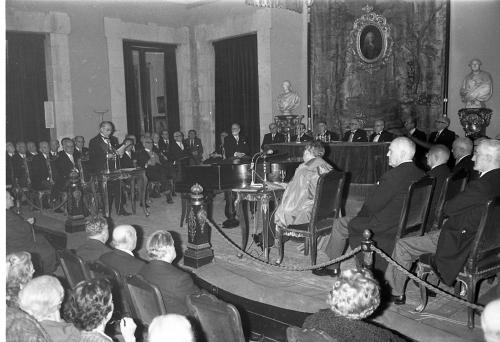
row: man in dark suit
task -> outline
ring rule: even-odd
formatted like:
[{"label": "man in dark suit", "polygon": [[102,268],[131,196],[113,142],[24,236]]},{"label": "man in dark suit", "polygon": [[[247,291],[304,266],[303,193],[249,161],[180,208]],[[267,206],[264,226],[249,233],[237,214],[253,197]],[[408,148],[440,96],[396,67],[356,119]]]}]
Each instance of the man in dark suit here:
[{"label": "man in dark suit", "polygon": [[184,143],[184,136],[182,132],[176,131],[173,136],[174,136],[174,142],[169,145],[168,157],[172,161],[174,166],[181,165],[185,166],[189,164],[189,160],[191,156],[189,149]]},{"label": "man in dark suit", "polygon": [[457,172],[463,168],[469,175],[469,179],[474,179],[478,178],[478,173],[474,169],[474,162],[472,161],[473,143],[469,138],[465,137],[457,137],[453,143],[452,148],[452,152],[454,156],[455,160],[455,164],[451,172]]},{"label": "man in dark suit", "polygon": [[148,255],[151,259],[150,262],[142,267],[139,273],[149,282],[155,285],[160,289],[165,306],[169,314],[189,315],[189,311],[186,303],[186,297],[192,294],[198,294],[202,292],[194,283],[189,273],[185,272],[171,264],[176,257],[174,242],[171,235],[168,231],[157,231],[149,237],[146,247]]},{"label": "man in dark suit", "polygon": [[79,158],[80,159],[85,160],[85,161],[89,159],[89,150],[85,145],[85,140],[83,136],[77,136],[72,140],[74,140],[75,148],[75,154],[77,154]]},{"label": "man in dark suit", "polygon": [[203,146],[200,138],[197,137],[197,131],[192,129],[188,131],[188,138],[184,141],[184,145],[188,147],[190,153],[192,158],[191,159],[193,164],[196,165],[200,165],[203,158]]},{"label": "man in dark suit", "polygon": [[169,138],[169,134],[167,130],[162,130],[160,133],[160,138],[158,144],[159,144],[159,148],[161,152],[166,154],[168,151],[169,146],[170,142]]},{"label": "man in dark suit", "polygon": [[7,142],[6,145],[6,185],[11,185],[15,182],[14,180],[13,159],[14,156],[16,152],[15,151],[15,147],[13,143],[11,142]]},{"label": "man in dark suit", "polygon": [[98,260],[103,255],[113,250],[105,244],[109,237],[108,225],[106,219],[100,216],[96,217],[93,217],[86,221],[85,226],[87,237],[86,241],[76,249],[76,254],[86,262],[93,262]]},{"label": "man in dark suit", "polygon": [[425,156],[427,148],[421,145],[427,141],[426,133],[418,129],[417,128],[417,117],[410,117],[405,120],[404,125],[406,132],[405,136],[411,139],[416,145],[416,153],[415,151],[414,161],[417,166],[423,170],[427,169],[426,168],[426,161]]},{"label": "man in dark suit", "polygon": [[318,129],[318,133],[315,140],[318,140],[323,142],[334,141],[338,141],[339,137],[336,133],[329,130],[328,129],[327,124],[325,121],[321,121],[317,123]]},{"label": "man in dark suit", "polygon": [[250,147],[247,138],[241,134],[241,126],[237,123],[233,123],[231,127],[231,135],[225,138],[224,143],[224,147],[226,154],[226,158],[234,158],[238,159],[243,158],[250,158]]},{"label": "man in dark suit", "polygon": [[123,168],[133,168],[137,166],[134,163],[134,159],[137,163],[136,154],[133,150],[134,148],[134,144],[132,139],[128,138],[126,138],[123,143],[128,142],[128,146],[126,147],[124,152],[120,159],[120,167]]},{"label": "man in dark suit", "polygon": [[113,229],[112,238],[112,242],[113,250],[100,256],[100,261],[115,269],[123,276],[130,274],[137,274],[142,267],[146,264],[143,260],[135,257],[133,253],[137,244],[137,237],[135,228],[129,225],[119,225]]},{"label": "man in dark suit", "polygon": [[446,146],[450,150],[452,149],[452,145],[456,137],[456,133],[448,129],[450,123],[450,119],[445,116],[440,116],[435,121],[435,125],[437,130],[433,132],[429,135],[428,142],[431,144],[440,144]]},{"label": "man in dark suit", "polygon": [[[356,217],[343,217],[335,221],[332,230],[331,236],[325,251],[329,258],[333,259],[341,256],[345,249],[347,238],[352,248],[359,247],[364,229],[370,229],[373,233],[373,239],[379,248],[388,254],[392,253],[397,232],[398,223],[405,197],[411,184],[424,176],[424,172],[415,166],[412,161],[415,151],[415,144],[409,139],[405,137],[398,137],[390,143],[388,154],[389,164],[392,168],[383,175],[376,187],[368,197]],[[336,275],[339,271],[339,265],[335,264],[326,269],[312,272],[317,275]],[[385,261],[378,257],[375,261],[375,268],[384,271],[387,265]]]},{"label": "man in dark suit", "polygon": [[42,234],[34,234],[32,226],[33,223],[32,218],[27,220],[10,210],[14,205],[14,200],[10,194],[6,191],[6,219],[5,223],[6,249],[6,254],[23,251],[31,253],[34,267],[38,275],[43,274],[49,274],[55,271],[57,265],[56,254],[55,250]]},{"label": "man in dark suit", "polygon": [[55,159],[57,159],[59,152],[60,144],[58,140],[57,139],[53,139],[51,140],[50,141],[50,154],[53,161],[55,161]]},{"label": "man in dark suit", "polygon": [[[486,140],[481,142],[473,158],[474,162],[474,169],[481,174],[480,178],[467,183],[465,190],[446,203],[444,213],[448,219],[443,225],[441,230],[432,231],[422,236],[407,237],[399,240],[394,248],[393,259],[406,269],[410,269],[413,262],[418,259],[422,254],[435,253],[434,257],[429,261],[445,284],[451,285],[455,281],[456,277],[465,264],[482,215],[482,209],[487,201],[496,196],[500,196],[500,141]],[[392,288],[393,301],[397,304],[404,304],[404,285],[407,277],[390,267],[386,276]]]},{"label": "man in dark suit", "polygon": [[47,190],[52,189],[53,184],[54,186],[55,175],[53,171],[54,167],[50,158],[50,148],[48,142],[43,141],[39,143],[40,154],[39,152],[33,159],[32,158],[30,176],[31,174],[32,187],[36,190]]},{"label": "man in dark suit", "polygon": [[59,192],[65,192],[66,188],[66,184],[69,178],[70,172],[74,169],[79,170],[78,165],[78,157],[74,153],[74,145],[73,141],[69,138],[62,139],[63,151],[60,152],[58,157],[55,162],[55,166],[57,174],[57,177],[55,181],[55,189]]},{"label": "man in dark suit", "polygon": [[267,145],[275,143],[281,143],[285,142],[285,137],[282,133],[278,132],[278,128],[276,124],[275,123],[271,123],[270,125],[269,123],[269,129],[270,133],[265,134],[262,143],[261,148],[263,151],[268,149]]},{"label": "man in dark suit", "polygon": [[430,169],[427,173],[427,175],[433,178],[436,178],[436,183],[432,200],[431,205],[429,210],[429,214],[427,223],[427,227],[432,227],[433,223],[435,219],[436,210],[436,206],[441,194],[442,188],[446,180],[450,173],[450,169],[447,165],[450,155],[450,152],[446,146],[442,145],[433,145],[427,154],[427,164]]},{"label": "man in dark suit", "polygon": [[38,153],[36,143],[32,141],[28,141],[26,144],[28,160],[31,161]]},{"label": "man in dark suit", "polygon": [[11,159],[14,177],[18,185],[22,187],[26,187],[30,185],[31,182],[29,172],[29,163],[28,158],[26,152],[26,144],[21,141],[16,143],[16,152]]},{"label": "man in dark suit", "polygon": [[302,123],[300,123],[297,128],[298,128],[298,130],[297,135],[294,135],[291,140],[293,142],[305,142],[312,141],[314,140],[312,136],[308,135],[306,132],[306,125]]},{"label": "man in dark suit", "polygon": [[375,120],[374,125],[374,132],[370,135],[369,140],[371,142],[390,142],[394,139],[394,135],[391,133],[385,130],[385,124],[384,120]]},{"label": "man in dark suit", "polygon": [[368,140],[366,131],[360,128],[360,124],[359,120],[355,119],[352,119],[350,125],[350,130],[345,133],[343,137],[343,141],[346,142],[367,142]]}]

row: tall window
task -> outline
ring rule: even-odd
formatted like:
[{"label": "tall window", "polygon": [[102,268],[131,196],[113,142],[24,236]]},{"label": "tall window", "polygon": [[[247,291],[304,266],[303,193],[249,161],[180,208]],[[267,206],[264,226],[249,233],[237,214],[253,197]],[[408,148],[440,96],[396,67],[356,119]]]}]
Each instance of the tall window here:
[{"label": "tall window", "polygon": [[258,71],[257,46],[257,34],[243,36],[223,40],[213,43],[215,52],[215,113],[216,141],[218,141],[218,135],[224,130],[230,133],[230,125],[235,122],[241,125],[242,133],[248,137],[251,148],[254,152],[259,151],[260,141],[259,108]]},{"label": "tall window", "polygon": [[179,107],[175,50],[175,45],[170,45],[130,41],[124,41],[125,80],[126,84],[127,119],[128,133],[139,135],[145,132],[159,132],[167,128],[170,133],[179,129]]},{"label": "tall window", "polygon": [[6,137],[8,141],[23,141],[32,140],[37,142],[50,139],[50,130],[46,128],[45,121],[44,101],[47,101],[47,90],[44,45],[45,36],[43,34],[7,32],[6,95]]}]

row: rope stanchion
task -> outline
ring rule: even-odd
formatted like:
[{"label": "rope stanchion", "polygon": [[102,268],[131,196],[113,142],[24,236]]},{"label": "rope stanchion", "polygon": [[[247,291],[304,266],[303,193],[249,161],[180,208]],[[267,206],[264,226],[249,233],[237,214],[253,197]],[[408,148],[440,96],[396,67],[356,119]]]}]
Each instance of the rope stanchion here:
[{"label": "rope stanchion", "polygon": [[361,251],[360,245],[348,253],[324,263],[306,267],[290,266],[285,266],[268,263],[248,253],[242,249],[234,242],[225,235],[221,228],[216,225],[209,220],[207,220],[207,224],[214,230],[229,244],[241,255],[246,257],[252,260],[268,267],[273,268],[289,271],[308,271],[329,266],[330,265],[343,261],[352,257]]},{"label": "rope stanchion", "polygon": [[403,273],[411,279],[415,281],[420,285],[422,285],[426,288],[442,295],[446,298],[464,305],[471,308],[479,311],[483,311],[485,307],[478,305],[474,304],[462,299],[455,296],[433,285],[428,283],[416,276],[400,265],[390,257],[383,251],[372,245],[373,252],[374,250],[378,254],[389,263],[396,267],[399,271]]}]

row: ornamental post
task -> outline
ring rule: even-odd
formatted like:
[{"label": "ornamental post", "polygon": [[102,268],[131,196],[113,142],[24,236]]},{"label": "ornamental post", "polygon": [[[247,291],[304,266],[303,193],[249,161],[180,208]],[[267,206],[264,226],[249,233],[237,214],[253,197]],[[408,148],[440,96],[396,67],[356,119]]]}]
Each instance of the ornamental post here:
[{"label": "ornamental post", "polygon": [[81,185],[80,176],[78,170],[74,169],[70,171],[69,180],[66,193],[67,203],[67,219],[65,223],[65,232],[72,233],[85,230],[85,217],[84,210],[83,193],[83,189]]},{"label": "ornamental post", "polygon": [[373,265],[373,252],[372,247],[374,242],[370,239],[372,234],[370,230],[366,229],[363,232],[363,238],[361,242],[362,260],[362,267],[366,269],[371,270]]},{"label": "ornamental post", "polygon": [[187,218],[188,226],[188,239],[187,248],[184,254],[184,265],[194,268],[198,268],[209,263],[213,260],[214,254],[210,242],[210,227],[207,223],[207,212],[203,194],[203,187],[197,183],[192,186],[190,195],[191,199],[191,209]]}]

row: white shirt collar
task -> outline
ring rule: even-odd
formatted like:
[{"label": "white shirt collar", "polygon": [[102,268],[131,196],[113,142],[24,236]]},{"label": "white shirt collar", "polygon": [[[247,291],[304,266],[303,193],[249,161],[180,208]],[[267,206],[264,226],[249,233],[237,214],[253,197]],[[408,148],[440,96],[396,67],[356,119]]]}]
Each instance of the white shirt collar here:
[{"label": "white shirt collar", "polygon": [[115,247],[115,249],[119,250],[128,254],[134,257],[135,257],[133,253],[131,251],[124,249],[118,248],[120,247]]},{"label": "white shirt collar", "polygon": [[412,136],[413,134],[416,130],[416,128],[411,129],[409,132]]}]

